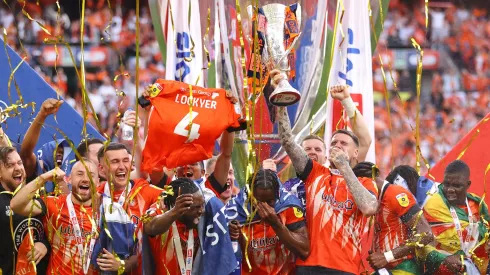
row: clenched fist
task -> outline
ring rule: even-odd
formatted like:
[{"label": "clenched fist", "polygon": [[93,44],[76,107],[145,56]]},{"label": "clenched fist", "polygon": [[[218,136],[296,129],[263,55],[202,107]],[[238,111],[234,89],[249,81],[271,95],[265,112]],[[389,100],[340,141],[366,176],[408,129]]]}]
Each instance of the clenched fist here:
[{"label": "clenched fist", "polygon": [[58,112],[60,105],[64,102],[61,100],[50,98],[43,102],[41,108],[39,112],[39,115],[46,117],[53,114],[57,113],[57,110]]},{"label": "clenched fist", "polygon": [[342,85],[336,85],[331,87],[330,88],[330,94],[332,98],[341,101],[351,96],[348,90],[348,86]]}]

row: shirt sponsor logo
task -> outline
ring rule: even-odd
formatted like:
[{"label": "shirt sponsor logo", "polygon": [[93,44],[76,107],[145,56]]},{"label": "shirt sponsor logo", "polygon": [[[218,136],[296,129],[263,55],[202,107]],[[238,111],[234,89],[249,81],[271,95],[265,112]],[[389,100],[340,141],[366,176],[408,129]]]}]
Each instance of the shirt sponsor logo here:
[{"label": "shirt sponsor logo", "polygon": [[342,202],[343,201],[337,201],[335,197],[332,195],[328,194],[324,194],[323,193],[322,198],[325,202],[330,204],[333,208],[340,210],[351,210],[353,209],[354,203],[352,200],[348,199]]},{"label": "shirt sponsor logo", "polygon": [[279,237],[277,236],[273,236],[275,237],[264,237],[256,239],[252,239],[250,243],[250,247],[254,249],[262,249],[274,246],[279,242]]}]

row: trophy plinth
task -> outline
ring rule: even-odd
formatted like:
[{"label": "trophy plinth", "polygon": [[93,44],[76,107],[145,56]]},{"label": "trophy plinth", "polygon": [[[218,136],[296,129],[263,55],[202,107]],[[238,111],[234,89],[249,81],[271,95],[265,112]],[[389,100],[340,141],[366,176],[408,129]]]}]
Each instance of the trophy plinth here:
[{"label": "trophy plinth", "polygon": [[288,81],[284,79],[282,79],[278,84],[276,88],[272,93],[269,98],[270,101],[273,105],[278,106],[286,106],[293,105],[298,102],[301,98],[299,91],[298,91],[292,87]]}]

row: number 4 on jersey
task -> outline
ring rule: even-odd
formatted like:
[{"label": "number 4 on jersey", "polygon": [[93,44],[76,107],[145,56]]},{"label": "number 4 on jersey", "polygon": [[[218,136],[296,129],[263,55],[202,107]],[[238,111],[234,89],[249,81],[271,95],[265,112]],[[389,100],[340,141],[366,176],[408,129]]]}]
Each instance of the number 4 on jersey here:
[{"label": "number 4 on jersey", "polygon": [[183,136],[188,138],[186,142],[187,143],[189,143],[196,139],[198,139],[200,135],[199,133],[200,125],[195,123],[192,123],[190,133],[187,129],[192,121],[196,118],[199,113],[197,112],[192,111],[192,112],[187,114],[176,126],[174,130],[174,133],[178,135]]}]

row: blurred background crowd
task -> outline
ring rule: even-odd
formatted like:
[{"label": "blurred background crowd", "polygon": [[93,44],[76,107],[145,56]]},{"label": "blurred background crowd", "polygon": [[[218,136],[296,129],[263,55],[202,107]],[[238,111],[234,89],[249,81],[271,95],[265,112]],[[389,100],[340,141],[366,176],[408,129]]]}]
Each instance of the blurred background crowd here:
[{"label": "blurred background crowd", "polygon": [[[408,64],[400,64],[400,55],[413,54],[412,37],[422,46],[425,52],[423,77],[421,82],[420,149],[429,165],[433,165],[484,117],[490,106],[490,27],[489,8],[486,0],[472,5],[462,1],[430,1],[428,30],[425,26],[424,1],[391,0],[389,10],[385,15],[384,29],[373,57],[373,78],[375,95],[376,162],[382,171],[389,171],[392,166],[402,164],[415,164],[414,138],[415,120],[417,112],[416,54],[408,59]],[[108,136],[113,136],[118,108],[123,110],[134,105],[136,90],[135,78],[136,60],[136,16],[134,2],[120,0],[114,2],[127,2],[111,11],[104,0],[88,0],[85,16],[84,44],[91,52],[86,58],[86,85],[88,94],[104,130]],[[30,21],[24,14],[17,12],[12,13],[5,5],[0,5],[0,28],[6,28],[8,43],[22,55],[26,55],[30,64],[72,106],[81,113],[81,92],[73,65],[68,53],[60,52],[61,60],[55,68],[53,60],[56,53],[47,41],[60,37],[76,51],[79,46],[80,19],[77,15],[79,11],[77,6],[62,5],[60,14],[55,4],[49,5],[42,9],[34,3],[26,5],[25,9],[35,21]],[[154,34],[148,4],[142,3],[140,18],[141,27],[139,68],[140,90],[156,78],[164,76],[165,70],[157,41]],[[383,59],[384,69],[387,75],[385,80],[382,75],[379,57]],[[48,35],[36,21],[40,22],[52,35]],[[390,113],[387,108],[385,97],[389,98]],[[389,90],[385,93],[384,80]],[[18,41],[17,36],[22,40],[22,46]],[[128,96],[122,98],[121,92]],[[391,127],[389,120],[391,113]]]}]

